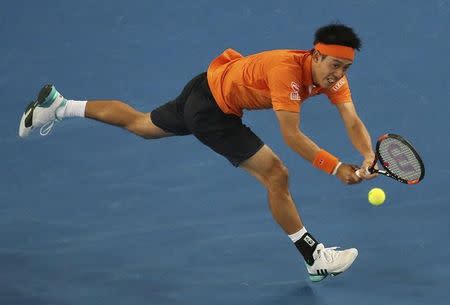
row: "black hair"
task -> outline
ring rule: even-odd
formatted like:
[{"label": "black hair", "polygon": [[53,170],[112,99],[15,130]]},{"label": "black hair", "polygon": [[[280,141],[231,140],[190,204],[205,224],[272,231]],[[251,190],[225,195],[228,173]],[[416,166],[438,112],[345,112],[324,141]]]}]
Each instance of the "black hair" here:
[{"label": "black hair", "polygon": [[361,41],[357,34],[353,30],[352,28],[340,23],[331,23],[331,24],[321,27],[315,31],[314,46],[316,43],[333,44],[340,45],[350,47],[359,51],[362,45]]}]

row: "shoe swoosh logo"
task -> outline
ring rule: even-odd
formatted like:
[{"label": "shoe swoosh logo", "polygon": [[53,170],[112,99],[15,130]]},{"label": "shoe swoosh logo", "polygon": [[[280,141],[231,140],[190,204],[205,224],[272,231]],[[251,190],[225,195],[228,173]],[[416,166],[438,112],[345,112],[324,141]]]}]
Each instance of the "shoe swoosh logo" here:
[{"label": "shoe swoosh logo", "polygon": [[25,117],[24,124],[26,128],[28,128],[32,127],[32,124],[33,112],[36,106],[37,105],[33,105],[29,110],[24,113]]}]

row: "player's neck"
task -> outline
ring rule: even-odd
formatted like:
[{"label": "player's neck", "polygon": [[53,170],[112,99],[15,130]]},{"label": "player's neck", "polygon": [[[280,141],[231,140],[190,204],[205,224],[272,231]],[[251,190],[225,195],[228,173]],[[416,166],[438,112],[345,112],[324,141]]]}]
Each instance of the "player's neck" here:
[{"label": "player's neck", "polygon": [[314,86],[319,87],[318,79],[316,71],[317,69],[317,64],[313,59],[311,63],[311,67],[312,81]]}]

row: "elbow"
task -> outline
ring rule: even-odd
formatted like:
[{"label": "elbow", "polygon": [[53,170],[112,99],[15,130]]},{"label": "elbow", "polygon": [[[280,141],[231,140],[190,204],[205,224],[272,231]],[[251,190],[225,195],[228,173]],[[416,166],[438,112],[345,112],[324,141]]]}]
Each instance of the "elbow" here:
[{"label": "elbow", "polygon": [[360,121],[359,117],[357,117],[349,124],[348,129],[353,130],[361,128],[362,124],[363,126],[361,119]]},{"label": "elbow", "polygon": [[288,147],[292,148],[294,145],[294,141],[292,137],[290,136],[284,136],[283,138],[284,142]]},{"label": "elbow", "polygon": [[284,133],[283,134],[283,139],[286,145],[290,147],[296,146],[295,145],[295,143],[298,143],[299,138],[300,138],[304,135],[299,131],[301,130],[296,130]]}]

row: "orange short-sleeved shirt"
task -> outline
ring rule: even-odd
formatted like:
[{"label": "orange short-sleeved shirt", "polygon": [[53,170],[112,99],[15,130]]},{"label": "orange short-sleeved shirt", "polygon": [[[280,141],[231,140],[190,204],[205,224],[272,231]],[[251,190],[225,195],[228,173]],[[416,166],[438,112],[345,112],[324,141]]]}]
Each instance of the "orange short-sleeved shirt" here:
[{"label": "orange short-sleeved shirt", "polygon": [[228,49],[211,62],[207,72],[208,84],[218,105],[224,113],[242,116],[243,110],[265,109],[284,110],[294,112],[299,112],[301,103],[311,96],[325,93],[333,104],[348,102],[352,101],[351,94],[347,78],[343,77],[332,87],[327,89],[314,86],[312,81],[311,60],[311,51],[297,50],[277,50],[267,51],[245,57],[233,49]]}]

